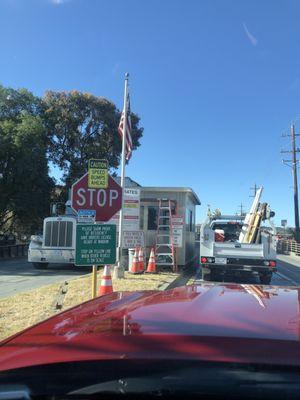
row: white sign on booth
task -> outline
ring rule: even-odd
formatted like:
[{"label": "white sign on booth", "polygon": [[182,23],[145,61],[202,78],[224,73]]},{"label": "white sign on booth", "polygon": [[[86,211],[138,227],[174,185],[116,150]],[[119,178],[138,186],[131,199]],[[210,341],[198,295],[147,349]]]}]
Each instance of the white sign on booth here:
[{"label": "white sign on booth", "polygon": [[172,225],[173,239],[174,247],[182,247],[183,237],[184,217],[183,215],[173,215],[172,218]]},{"label": "white sign on booth", "polygon": [[144,247],[145,245],[144,236],[144,232],[142,231],[123,231],[123,247],[126,248]]},{"label": "white sign on booth", "polygon": [[[124,197],[123,220],[123,231],[139,231],[140,225],[139,227],[140,221],[140,189],[134,188],[124,188]],[[110,224],[112,223],[117,224],[117,229],[118,231],[119,219],[119,212],[114,215],[108,223]]]}]

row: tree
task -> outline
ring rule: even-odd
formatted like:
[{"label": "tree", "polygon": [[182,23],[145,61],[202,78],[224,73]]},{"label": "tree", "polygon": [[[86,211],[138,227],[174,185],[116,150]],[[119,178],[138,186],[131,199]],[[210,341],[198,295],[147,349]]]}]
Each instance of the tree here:
[{"label": "tree", "polygon": [[[82,175],[87,169],[87,161],[91,158],[104,158],[108,160],[108,164],[111,169],[115,169],[119,165],[122,144],[117,130],[121,114],[114,104],[106,99],[89,94],[73,91],[68,93],[62,92],[47,92],[42,100],[25,89],[14,90],[0,85],[0,230],[13,226],[28,233],[33,232],[40,226],[43,218],[48,214],[50,198],[64,200],[67,189],[75,179]],[[66,186],[54,191],[54,181],[49,177],[48,164],[50,160],[62,169]],[[140,145],[139,141],[142,136],[143,128],[139,126],[139,116],[131,113],[133,148],[136,149]]]},{"label": "tree", "polygon": [[[26,90],[20,90],[6,89],[0,86],[0,230],[18,227],[18,231],[33,233],[41,224],[43,217],[48,214],[50,198],[54,183],[48,174],[48,163],[46,155],[47,143],[43,122],[39,115],[41,111],[41,102]],[[13,97],[8,97],[8,93]],[[11,102],[11,106],[7,105]]]},{"label": "tree", "polygon": [[[97,97],[87,93],[83,93],[75,91],[69,92],[56,92],[48,91],[43,98],[44,106],[44,120],[47,131],[47,135],[49,142],[49,159],[64,171],[63,178],[68,188],[74,180],[82,175],[87,169],[87,162],[89,158],[104,158],[108,160],[108,164],[110,168],[117,168],[120,162],[120,157],[122,145],[118,132],[118,126],[121,114],[114,104],[105,98]],[[139,117],[135,114],[131,114],[132,128],[133,148],[135,149],[140,145],[139,140],[142,136],[143,128],[139,127]]]},{"label": "tree", "polygon": [[11,120],[18,121],[21,115],[26,114],[37,116],[41,114],[42,107],[42,103],[41,99],[33,95],[32,93],[25,89],[20,89],[16,90],[11,88],[7,88],[1,85],[0,86],[0,121]]}]

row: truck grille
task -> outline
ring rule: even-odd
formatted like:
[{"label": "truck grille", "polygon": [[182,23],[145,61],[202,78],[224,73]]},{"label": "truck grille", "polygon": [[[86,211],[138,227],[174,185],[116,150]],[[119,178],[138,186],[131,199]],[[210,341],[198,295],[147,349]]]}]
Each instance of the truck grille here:
[{"label": "truck grille", "polygon": [[44,247],[72,247],[73,223],[70,221],[47,221],[45,225],[45,229],[44,236],[45,234],[44,243]]}]

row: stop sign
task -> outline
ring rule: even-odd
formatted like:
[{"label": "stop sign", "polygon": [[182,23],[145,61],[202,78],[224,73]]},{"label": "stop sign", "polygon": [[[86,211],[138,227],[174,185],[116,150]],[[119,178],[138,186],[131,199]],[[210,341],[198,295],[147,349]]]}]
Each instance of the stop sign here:
[{"label": "stop sign", "polygon": [[105,189],[88,188],[88,172],[72,185],[71,192],[71,206],[77,213],[79,209],[88,210],[96,210],[96,221],[107,221],[122,208],[122,188],[109,174],[108,179],[108,187]]}]

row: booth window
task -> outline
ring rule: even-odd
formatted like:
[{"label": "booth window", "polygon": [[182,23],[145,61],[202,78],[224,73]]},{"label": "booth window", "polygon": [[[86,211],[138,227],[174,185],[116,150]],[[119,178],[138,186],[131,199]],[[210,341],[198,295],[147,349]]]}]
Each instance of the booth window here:
[{"label": "booth window", "polygon": [[141,206],[140,209],[140,229],[143,230],[144,228],[144,206]]},{"label": "booth window", "polygon": [[192,232],[193,230],[193,211],[188,209],[186,211],[186,231]]},{"label": "booth window", "polygon": [[189,231],[192,232],[193,230],[193,213],[190,209],[189,211]]},{"label": "booth window", "polygon": [[157,230],[157,223],[158,213],[158,209],[157,205],[156,207],[152,206],[154,207],[148,207],[148,230]]}]

